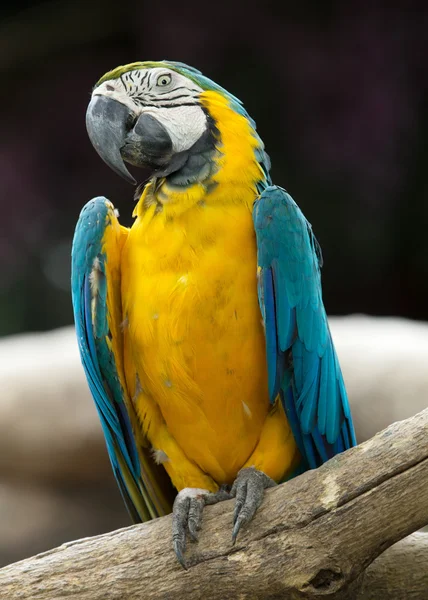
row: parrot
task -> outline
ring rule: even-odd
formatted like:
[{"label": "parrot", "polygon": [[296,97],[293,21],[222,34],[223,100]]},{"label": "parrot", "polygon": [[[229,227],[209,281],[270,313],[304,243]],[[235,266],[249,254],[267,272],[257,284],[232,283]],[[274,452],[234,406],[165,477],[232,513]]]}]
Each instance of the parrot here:
[{"label": "parrot", "polygon": [[[75,325],[82,364],[99,415],[113,472],[132,521],[138,523],[172,513],[172,549],[184,569],[187,539],[197,541],[205,506],[233,497],[232,542],[243,526],[247,526],[262,502],[265,490],[318,466],[356,444],[349,402],[323,303],[321,285],[322,254],[312,227],[288,192],[270,181],[270,160],[255,124],[238,98],[191,66],[178,62],[165,60],[136,62],[110,70],[94,86],[86,114],[86,127],[91,143],[106,165],[136,188],[132,227],[121,226],[115,206],[103,195],[90,200],[80,212],[73,239],[71,286]],[[125,163],[150,173],[139,186]]]}]

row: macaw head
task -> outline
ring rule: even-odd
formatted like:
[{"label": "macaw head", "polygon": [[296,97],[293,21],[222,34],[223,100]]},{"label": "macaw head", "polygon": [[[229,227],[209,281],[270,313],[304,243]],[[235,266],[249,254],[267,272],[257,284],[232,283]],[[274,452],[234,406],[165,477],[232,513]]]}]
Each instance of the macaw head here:
[{"label": "macaw head", "polygon": [[189,181],[197,179],[200,171],[208,167],[202,157],[222,143],[214,120],[201,99],[205,92],[213,92],[225,99],[234,112],[247,119],[255,127],[239,100],[195,69],[181,63],[166,61],[156,62],[139,62],[116,68],[102,77],[94,87],[86,116],[86,123],[90,140],[101,157],[112,169],[131,183],[137,183],[125,166],[126,162],[138,167],[148,167],[161,176],[179,172],[184,166]]}]

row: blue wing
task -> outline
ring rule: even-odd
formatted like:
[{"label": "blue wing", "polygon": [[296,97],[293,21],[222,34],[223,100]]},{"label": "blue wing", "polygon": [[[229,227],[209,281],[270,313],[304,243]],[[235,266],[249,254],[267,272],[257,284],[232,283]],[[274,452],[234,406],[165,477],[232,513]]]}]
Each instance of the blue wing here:
[{"label": "blue wing", "polygon": [[113,471],[128,510],[135,523],[171,512],[167,477],[151,459],[150,449],[144,447],[144,440],[136,440],[138,426],[133,406],[128,397],[124,380],[122,338],[120,329],[121,315],[120,288],[120,252],[126,230],[119,225],[112,204],[102,196],[89,201],[81,212],[75,231],[72,252],[72,296],[75,322],[81,359],[92,395],[100,418]]},{"label": "blue wing", "polygon": [[276,186],[269,186],[261,194],[254,207],[253,216],[257,240],[258,260],[258,284],[259,302],[265,327],[270,402],[280,396],[295,438],[307,467],[315,468],[336,454],[356,444],[350,409],[342,375],[332,340],[322,299],[320,271],[321,261],[321,251],[310,226],[297,205],[286,191]]}]

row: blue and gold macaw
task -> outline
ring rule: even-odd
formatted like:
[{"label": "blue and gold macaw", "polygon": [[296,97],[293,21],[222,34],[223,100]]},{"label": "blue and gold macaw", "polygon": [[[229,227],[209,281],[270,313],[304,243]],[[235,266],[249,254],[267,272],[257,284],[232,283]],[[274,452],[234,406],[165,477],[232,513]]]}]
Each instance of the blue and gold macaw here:
[{"label": "blue and gold macaw", "polygon": [[309,468],[314,468],[356,443],[350,410],[321,295],[321,252],[310,225],[286,190],[271,185],[268,157],[255,126],[239,100],[195,69],[178,62],[139,62],[116,68],[102,77],[94,88],[87,113],[87,128],[92,144],[106,163],[131,183],[136,183],[123,162],[153,170],[150,181],[138,192],[132,228],[120,226],[114,206],[104,197],[93,198],[83,209],[76,227],[72,255],[72,286],[75,320],[82,362],[99,413],[113,470],[128,510],[135,522],[173,513],[173,547],[183,566],[186,534],[196,539],[204,505],[235,496],[233,538],[259,507],[265,489]]}]

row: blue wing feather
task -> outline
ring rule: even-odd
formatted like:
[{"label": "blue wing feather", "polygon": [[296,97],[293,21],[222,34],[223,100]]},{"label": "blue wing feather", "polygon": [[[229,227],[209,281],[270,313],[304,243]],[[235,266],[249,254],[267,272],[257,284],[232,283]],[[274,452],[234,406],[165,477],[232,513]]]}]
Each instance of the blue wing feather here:
[{"label": "blue wing feather", "polygon": [[311,468],[315,468],[336,454],[356,444],[348,401],[342,375],[333,344],[322,299],[320,269],[322,258],[320,249],[309,224],[292,198],[281,187],[269,186],[264,189],[255,204],[253,216],[257,240],[259,276],[259,302],[265,326],[270,400],[272,404],[279,394],[304,461]]},{"label": "blue wing feather", "polygon": [[[130,407],[125,404],[125,392],[120,381],[113,351],[108,341],[110,335],[107,304],[106,255],[103,245],[104,231],[109,226],[114,208],[103,196],[92,200],[83,208],[76,227],[72,251],[72,293],[75,322],[81,358],[88,382],[100,419],[112,468],[126,505],[134,521],[146,520],[170,512],[169,501],[164,500],[158,486],[153,483],[152,473],[148,473],[144,463],[140,459],[129,414]],[[96,290],[91,286],[91,277],[96,263]],[[153,464],[153,471],[158,468]]]},{"label": "blue wing feather", "polygon": [[278,388],[280,381],[281,375],[277,358],[279,351],[277,341],[274,300],[274,290],[271,270],[267,269],[263,274],[261,284],[263,290],[262,295],[264,299],[265,315],[264,321],[265,325],[266,348],[267,358],[271,365],[275,365],[269,370],[268,377],[268,385],[270,394],[274,393],[274,390]]}]

